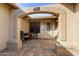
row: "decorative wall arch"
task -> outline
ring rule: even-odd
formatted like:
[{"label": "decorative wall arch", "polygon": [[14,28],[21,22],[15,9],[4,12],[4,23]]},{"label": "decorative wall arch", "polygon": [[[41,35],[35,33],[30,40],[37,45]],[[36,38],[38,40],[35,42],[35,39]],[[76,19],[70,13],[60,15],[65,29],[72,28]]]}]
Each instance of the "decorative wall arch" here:
[{"label": "decorative wall arch", "polygon": [[59,15],[59,13],[52,12],[46,11],[32,11],[34,12],[30,11],[29,13],[21,15],[21,17],[26,17],[31,14],[35,14],[39,13],[42,14],[40,13],[50,14],[54,15],[58,17]]},{"label": "decorative wall arch", "polygon": [[[43,9],[39,11],[33,11],[32,8],[30,10],[28,9],[28,10],[25,10],[25,12],[24,13],[20,13],[18,12],[18,17],[21,17],[23,19],[24,17],[29,17],[27,15],[29,15],[29,14],[34,14],[34,13],[48,13],[48,14],[53,14],[56,15],[57,17],[60,17],[59,21],[60,23],[63,23],[58,25],[59,25],[61,29],[58,29],[62,31],[62,34],[61,34],[62,38],[59,39],[62,40],[64,39],[64,40],[67,40],[67,23],[66,23],[67,21],[66,21],[66,18],[67,16],[66,16],[66,11],[63,10],[62,7],[60,8],[60,7],[57,7],[57,8],[53,7],[52,6],[48,8],[48,7],[41,7],[44,8],[44,10]],[[17,24],[18,25],[17,28],[18,28],[18,26],[21,26]],[[61,17],[64,17],[61,19]],[[18,32],[20,31],[20,28]],[[19,33],[18,35],[20,35]],[[65,15],[65,16],[62,16]],[[65,20],[63,21],[63,20]],[[63,33],[63,32],[65,32]],[[59,5],[60,6],[60,5]],[[51,9],[51,10],[50,10]],[[61,15],[61,16],[60,16]],[[17,19],[18,20],[18,19]],[[20,20],[19,20],[20,21]],[[18,22],[18,21],[17,22]],[[61,29],[62,29],[62,30]]]}]

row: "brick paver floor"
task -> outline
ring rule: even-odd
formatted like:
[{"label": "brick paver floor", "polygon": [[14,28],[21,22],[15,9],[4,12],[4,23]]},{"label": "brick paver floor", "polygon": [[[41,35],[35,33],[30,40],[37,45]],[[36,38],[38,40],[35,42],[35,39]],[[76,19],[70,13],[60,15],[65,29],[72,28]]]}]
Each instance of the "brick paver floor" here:
[{"label": "brick paver floor", "polygon": [[[67,50],[66,52],[66,49],[62,47],[61,50],[58,48],[57,48],[55,40],[50,39],[52,40],[49,39],[45,40],[46,39],[30,39],[32,40],[25,41],[23,44],[23,45],[22,49],[18,51],[16,50],[9,50],[9,49],[2,52],[3,55],[16,56],[54,56],[58,55],[57,52],[58,49],[59,51],[59,55],[71,55],[70,52],[69,54]],[[65,53],[64,54],[64,52],[65,52]]]},{"label": "brick paver floor", "polygon": [[51,56],[56,55],[56,46],[54,41],[52,40],[46,40],[38,39],[36,40],[31,40],[24,43],[24,50],[23,48],[24,52],[24,55],[28,55],[41,56]]},{"label": "brick paver floor", "polygon": [[12,50],[6,50],[1,54],[5,55],[16,56],[51,56],[56,55],[56,46],[54,41],[53,40],[49,40],[37,39],[34,39],[26,41],[23,43],[23,48],[22,49],[18,51]]}]

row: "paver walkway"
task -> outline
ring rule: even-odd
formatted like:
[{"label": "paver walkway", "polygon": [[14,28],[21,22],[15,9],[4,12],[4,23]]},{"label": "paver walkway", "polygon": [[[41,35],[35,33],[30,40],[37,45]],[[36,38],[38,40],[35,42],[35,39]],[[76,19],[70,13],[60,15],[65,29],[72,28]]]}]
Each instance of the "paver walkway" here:
[{"label": "paver walkway", "polygon": [[54,41],[53,40],[49,40],[37,39],[31,39],[33,40],[29,40],[25,42],[24,42],[22,50],[18,51],[10,50],[5,50],[4,53],[5,51],[4,56],[6,54],[7,55],[16,56],[20,55],[21,56],[51,56],[56,55],[56,46]]},{"label": "paver walkway", "polygon": [[25,42],[24,47],[24,55],[28,55],[41,56],[51,56],[56,55],[56,46],[54,41],[52,40],[45,40],[39,39],[37,40],[32,40]]},{"label": "paver walkway", "polygon": [[59,54],[60,55],[71,55],[66,49],[62,47],[63,48],[57,48],[56,44],[55,40],[50,39],[52,40],[50,40],[46,39],[48,40],[42,39],[33,39],[31,40],[25,41],[23,45],[23,48],[22,49],[18,51],[16,50],[17,51],[11,50],[6,50],[3,52],[1,52],[5,55],[14,56],[56,56],[57,54],[57,49],[60,51]]}]

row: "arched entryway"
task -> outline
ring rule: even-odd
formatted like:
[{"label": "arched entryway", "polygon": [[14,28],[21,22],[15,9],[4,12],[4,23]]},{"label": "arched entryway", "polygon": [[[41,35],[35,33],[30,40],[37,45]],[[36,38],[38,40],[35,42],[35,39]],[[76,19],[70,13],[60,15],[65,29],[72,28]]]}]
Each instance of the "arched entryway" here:
[{"label": "arched entryway", "polygon": [[[41,11],[37,12],[33,12],[29,13],[24,16],[23,17],[24,21],[23,19],[22,26],[22,31],[26,33],[31,33],[31,35],[33,34],[37,34],[39,35],[34,35],[38,38],[43,39],[53,39],[57,37],[58,35],[58,33],[55,33],[59,30],[57,29],[58,25],[58,14],[49,12]],[[26,23],[28,24],[25,24]]]}]

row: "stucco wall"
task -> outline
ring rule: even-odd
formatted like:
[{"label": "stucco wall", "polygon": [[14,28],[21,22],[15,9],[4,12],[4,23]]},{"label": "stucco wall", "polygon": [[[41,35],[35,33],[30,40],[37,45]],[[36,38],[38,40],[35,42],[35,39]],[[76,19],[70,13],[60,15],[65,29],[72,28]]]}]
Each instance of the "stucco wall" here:
[{"label": "stucco wall", "polygon": [[[18,22],[21,22],[17,20],[20,20],[18,14],[21,14],[22,12],[20,8],[18,12],[17,10],[19,9],[14,9],[13,7],[6,3],[7,4],[3,3],[0,3],[0,51],[4,49],[9,45],[9,47],[11,47],[12,49],[11,45],[14,44],[14,46],[20,45],[21,47],[20,41],[22,43],[20,40],[20,26]],[[17,47],[12,47],[15,48]],[[19,43],[18,44],[18,42],[19,42]]]},{"label": "stucco wall", "polygon": [[[78,23],[79,25],[79,12],[78,14],[79,8],[79,4],[76,4],[75,6],[71,4],[65,4],[67,5],[63,4],[61,6],[61,9],[65,11],[66,15],[66,20],[67,24],[66,22],[67,30],[67,40],[66,41],[58,40],[62,45],[74,55],[79,55],[79,51],[78,53],[79,49],[78,43],[79,39],[78,41],[79,38],[78,36],[79,34],[79,30],[78,32],[79,28],[77,27],[79,27]],[[60,16],[60,20],[63,16],[63,14],[61,18]],[[61,34],[60,38],[62,36]],[[60,23],[62,24],[61,21]],[[76,9],[75,10],[75,8],[76,8]],[[61,12],[62,12],[62,11],[61,10]],[[64,27],[63,26],[63,28],[64,28]],[[61,30],[62,30],[62,29],[61,28]]]},{"label": "stucco wall", "polygon": [[10,9],[8,5],[6,4],[0,4],[0,50],[4,49],[6,46],[7,41],[10,39]]},{"label": "stucco wall", "polygon": [[74,15],[75,13],[74,24],[74,33],[76,34],[73,34],[75,38],[74,39],[75,48],[78,50],[79,50],[79,44],[78,46],[79,40],[79,4],[76,4],[75,6],[75,10]]}]

